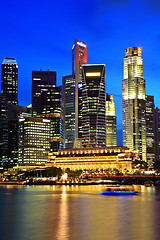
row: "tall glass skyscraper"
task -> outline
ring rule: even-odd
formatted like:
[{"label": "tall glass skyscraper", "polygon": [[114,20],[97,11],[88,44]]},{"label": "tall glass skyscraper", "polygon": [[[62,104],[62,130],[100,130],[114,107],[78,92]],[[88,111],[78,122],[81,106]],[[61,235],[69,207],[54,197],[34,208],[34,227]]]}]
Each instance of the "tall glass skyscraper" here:
[{"label": "tall glass skyscraper", "polygon": [[82,90],[81,85],[82,87],[82,66],[83,64],[87,64],[87,44],[84,43],[79,41],[80,40],[75,40],[75,43],[73,44],[72,51],[72,75],[74,76],[75,82],[75,138],[78,139],[78,138],[81,139],[82,137],[82,121],[81,123],[82,115]]},{"label": "tall glass skyscraper", "polygon": [[154,96],[146,95],[146,137],[147,155],[147,162],[149,167],[152,168],[153,168],[153,164],[155,161],[155,131],[154,114]]},{"label": "tall glass skyscraper", "polygon": [[62,82],[63,80],[63,97],[62,95],[63,103],[63,113],[64,117],[63,122],[63,130],[64,148],[73,148],[74,144],[75,136],[75,79],[73,75],[69,75],[67,76],[63,76]]},{"label": "tall glass skyscraper", "polygon": [[126,49],[126,55],[124,59],[124,78],[122,81],[122,97],[123,119],[123,145],[126,146],[132,150],[139,150],[142,160],[146,162],[146,113],[145,90],[145,81],[143,78],[143,68],[142,49],[139,47],[130,47]]},{"label": "tall glass skyscraper", "polygon": [[106,78],[105,65],[103,64],[88,65],[90,64],[86,65],[83,65],[82,70],[82,144],[84,148],[86,145],[91,143],[97,147],[105,147],[106,145],[106,101],[105,97],[106,93]]},{"label": "tall glass skyscraper", "polygon": [[14,104],[18,105],[17,93],[18,77],[18,66],[16,61],[15,58],[8,58],[6,57],[3,61],[1,68],[1,92],[6,95],[7,102],[10,104]]}]

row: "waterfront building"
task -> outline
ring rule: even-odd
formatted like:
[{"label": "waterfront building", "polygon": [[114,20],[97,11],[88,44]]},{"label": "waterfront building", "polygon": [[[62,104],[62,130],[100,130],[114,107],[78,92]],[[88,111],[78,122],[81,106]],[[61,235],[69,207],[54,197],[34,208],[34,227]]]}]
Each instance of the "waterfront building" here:
[{"label": "waterfront building", "polygon": [[113,95],[106,94],[106,146],[109,147],[113,146],[117,146],[117,128],[115,112],[115,103],[113,101]]},{"label": "waterfront building", "polygon": [[63,92],[62,96],[63,100],[63,114],[64,118],[63,125],[63,138],[64,148],[72,148],[74,147],[75,135],[75,79],[73,75],[68,75],[70,76],[63,76],[62,82],[63,86]]},{"label": "waterfront building", "polygon": [[83,65],[82,74],[82,146],[85,147],[87,143],[92,143],[96,145],[98,147],[105,147],[106,145],[106,97],[105,99],[106,91],[106,78],[105,65],[103,64],[88,65],[90,64],[86,65]]},{"label": "waterfront building", "polygon": [[87,44],[78,40],[75,40],[75,43],[73,44],[72,51],[72,74],[75,80],[75,139],[81,139],[82,137],[82,66],[83,64],[87,64]]},{"label": "waterfront building", "polygon": [[71,170],[105,170],[109,170],[111,171],[118,168],[119,172],[126,173],[126,172],[131,173],[132,169],[132,161],[134,160],[138,160],[139,158],[139,153],[135,151],[131,151],[126,147],[103,147],[101,148],[97,147],[89,148],[91,147],[87,148],[67,149],[59,150],[56,155],[50,154],[49,155],[49,160],[47,164],[46,165],[50,167],[59,167],[63,169],[64,170],[68,168]]},{"label": "waterfront building", "polygon": [[23,118],[19,118],[19,127],[18,131],[19,131],[18,137],[19,135],[18,144],[18,164],[20,165],[24,165],[43,164],[47,162],[48,156],[48,154],[50,150],[50,134],[51,120],[43,118],[27,117]]},{"label": "waterfront building", "polygon": [[37,115],[41,116],[43,108],[43,104],[42,93],[45,92],[49,91],[54,87],[56,87],[56,72],[54,71],[45,71],[39,70],[41,71],[32,71],[32,112],[33,116],[37,116]]},{"label": "waterfront building", "polygon": [[144,161],[148,160],[146,158],[146,113],[145,90],[145,81],[143,78],[143,68],[142,49],[139,47],[130,47],[126,49],[126,55],[124,59],[124,78],[122,81],[122,98],[123,120],[123,145],[126,146],[132,150],[139,150],[142,160]]},{"label": "waterfront building", "polygon": [[155,131],[154,114],[154,96],[152,96],[146,95],[146,136],[147,154],[147,160],[148,166],[149,168],[153,168],[153,164],[155,161]]},{"label": "waterfront building", "polygon": [[18,105],[17,93],[18,81],[18,66],[16,61],[15,58],[6,58],[8,57],[4,58],[1,68],[1,92],[6,95],[7,102],[10,104],[14,104]]}]

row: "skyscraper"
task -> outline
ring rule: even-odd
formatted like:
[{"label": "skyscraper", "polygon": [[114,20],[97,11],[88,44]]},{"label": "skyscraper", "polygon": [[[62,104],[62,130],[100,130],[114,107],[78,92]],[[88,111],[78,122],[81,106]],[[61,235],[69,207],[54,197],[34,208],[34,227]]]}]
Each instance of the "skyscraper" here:
[{"label": "skyscraper", "polygon": [[156,161],[160,161],[160,108],[159,110],[157,106],[154,110],[154,117],[155,133],[155,159]]},{"label": "skyscraper", "polygon": [[149,167],[152,168],[153,168],[153,164],[155,161],[155,132],[154,115],[154,96],[152,96],[146,95],[146,136],[147,154],[147,162]]},{"label": "skyscraper", "polygon": [[105,117],[106,111],[106,101],[105,97],[106,93],[106,78],[105,65],[103,64],[88,65],[90,64],[86,65],[83,65],[82,72],[82,144],[84,147],[89,143],[93,144],[97,147],[105,147],[106,145],[106,115]]},{"label": "skyscraper", "polygon": [[62,133],[63,125],[63,117],[61,107],[61,87],[53,87],[53,88],[48,91],[49,92],[44,91],[42,94],[42,99],[43,105],[42,116],[51,120],[51,132],[50,145],[51,147],[50,151],[53,152],[57,152],[59,148],[60,149],[61,149],[63,145],[63,131]]},{"label": "skyscraper", "polygon": [[82,137],[82,121],[81,123],[82,115],[82,90],[81,86],[82,80],[82,66],[83,64],[87,64],[87,44],[84,43],[79,41],[80,40],[75,40],[75,43],[73,44],[72,51],[72,75],[74,76],[75,82],[75,138],[78,139],[78,138],[81,139]]},{"label": "skyscraper", "polygon": [[64,142],[63,140],[64,145],[64,148],[73,148],[74,144],[75,136],[75,79],[73,75],[68,75],[70,76],[64,76],[62,80],[63,81],[62,85],[63,83],[63,114],[64,118],[63,125],[63,136]]},{"label": "skyscraper", "polygon": [[47,92],[48,91],[54,87],[56,87],[56,72],[54,71],[45,71],[39,70],[41,71],[32,71],[32,112],[33,116],[40,115],[42,114],[43,107],[42,94],[43,92]]},{"label": "skyscraper", "polygon": [[3,61],[1,69],[1,92],[5,94],[6,96],[7,102],[10,104],[14,104],[18,105],[17,93],[18,77],[18,66],[16,61],[15,58],[8,58],[6,57]]},{"label": "skyscraper", "polygon": [[145,81],[143,78],[143,68],[142,49],[139,47],[130,47],[126,49],[126,55],[124,59],[124,78],[122,81],[122,97],[123,119],[123,145],[126,146],[132,150],[139,150],[142,160],[146,162],[146,117],[145,113],[146,109],[145,96]]},{"label": "skyscraper", "polygon": [[115,107],[115,103],[113,101],[113,95],[110,95],[106,94],[106,146],[109,147],[113,146],[117,146],[117,128],[116,124]]}]

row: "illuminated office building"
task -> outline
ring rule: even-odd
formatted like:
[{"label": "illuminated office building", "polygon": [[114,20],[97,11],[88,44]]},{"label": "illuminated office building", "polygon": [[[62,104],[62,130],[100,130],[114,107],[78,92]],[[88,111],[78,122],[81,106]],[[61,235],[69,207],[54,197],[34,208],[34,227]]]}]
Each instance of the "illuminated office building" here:
[{"label": "illuminated office building", "polygon": [[73,44],[72,51],[72,75],[74,76],[75,80],[75,139],[81,139],[82,137],[82,86],[82,66],[83,64],[87,64],[87,44],[84,43],[79,41],[80,40],[75,40],[75,43]]},{"label": "illuminated office building", "polygon": [[113,146],[117,146],[117,128],[116,124],[115,107],[115,103],[113,101],[113,95],[108,95],[107,93],[106,98],[106,146],[109,147]]},{"label": "illuminated office building", "polygon": [[43,110],[43,106],[42,93],[48,91],[54,87],[56,87],[56,72],[54,71],[45,71],[39,70],[41,71],[32,71],[32,112],[33,116],[41,115]]},{"label": "illuminated office building", "polygon": [[82,72],[82,144],[84,148],[88,143],[95,144],[96,147],[105,147],[106,145],[106,100],[105,96],[106,92],[106,78],[105,65],[103,64],[91,65],[87,64],[89,65],[83,65]]},{"label": "illuminated office building", "polygon": [[160,161],[160,108],[159,110],[157,106],[155,110],[154,108],[154,116],[155,132],[155,159],[156,161]]},{"label": "illuminated office building", "polygon": [[46,162],[47,162],[48,156],[48,154],[50,150],[50,132],[51,122],[49,119],[45,119],[32,117],[27,117],[25,118],[20,118],[19,121],[19,129],[18,150],[18,165],[42,164]]},{"label": "illuminated office building", "polygon": [[64,148],[73,148],[74,144],[75,136],[75,79],[73,75],[68,75],[70,76],[64,76],[62,80],[63,82],[63,114],[64,118],[63,125],[63,138]]},{"label": "illuminated office building", "polygon": [[147,154],[147,162],[149,167],[152,168],[155,160],[155,132],[154,115],[154,96],[152,96],[146,95],[146,136]]},{"label": "illuminated office building", "polygon": [[44,91],[42,94],[42,100],[43,104],[42,116],[46,118],[51,120],[51,127],[50,144],[51,148],[50,149],[51,152],[56,152],[63,147],[63,117],[61,107],[61,87],[53,87],[53,88],[48,91],[49,92]]},{"label": "illuminated office building", "polygon": [[126,146],[132,150],[139,150],[142,160],[146,162],[146,117],[145,113],[146,109],[145,94],[145,81],[143,78],[143,68],[142,49],[138,47],[130,47],[126,49],[126,55],[124,59],[124,78],[122,81],[122,97],[123,119],[123,145]]},{"label": "illuminated office building", "polygon": [[60,87],[56,87],[56,72],[54,71],[45,71],[39,70],[41,71],[33,71],[32,74],[32,113],[34,117],[39,116],[51,119],[51,135],[50,139],[51,143],[51,147],[50,151],[55,152],[63,146],[63,134],[62,132],[63,128],[62,126],[63,122],[63,118],[61,108],[61,89]]},{"label": "illuminated office building", "polygon": [[18,66],[16,61],[15,58],[8,58],[6,57],[3,61],[1,68],[1,92],[6,95],[7,102],[10,104],[14,104],[18,105],[17,93],[18,77]]}]

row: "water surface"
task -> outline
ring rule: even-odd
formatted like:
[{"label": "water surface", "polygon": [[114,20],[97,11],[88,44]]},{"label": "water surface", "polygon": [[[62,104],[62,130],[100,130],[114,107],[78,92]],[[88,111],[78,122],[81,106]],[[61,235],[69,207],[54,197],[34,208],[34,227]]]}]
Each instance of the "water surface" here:
[{"label": "water surface", "polygon": [[140,194],[133,196],[101,196],[99,191],[104,190],[105,186],[0,186],[0,240],[101,240],[105,239],[110,240],[160,240],[160,188],[136,186],[136,190],[140,191]]}]

